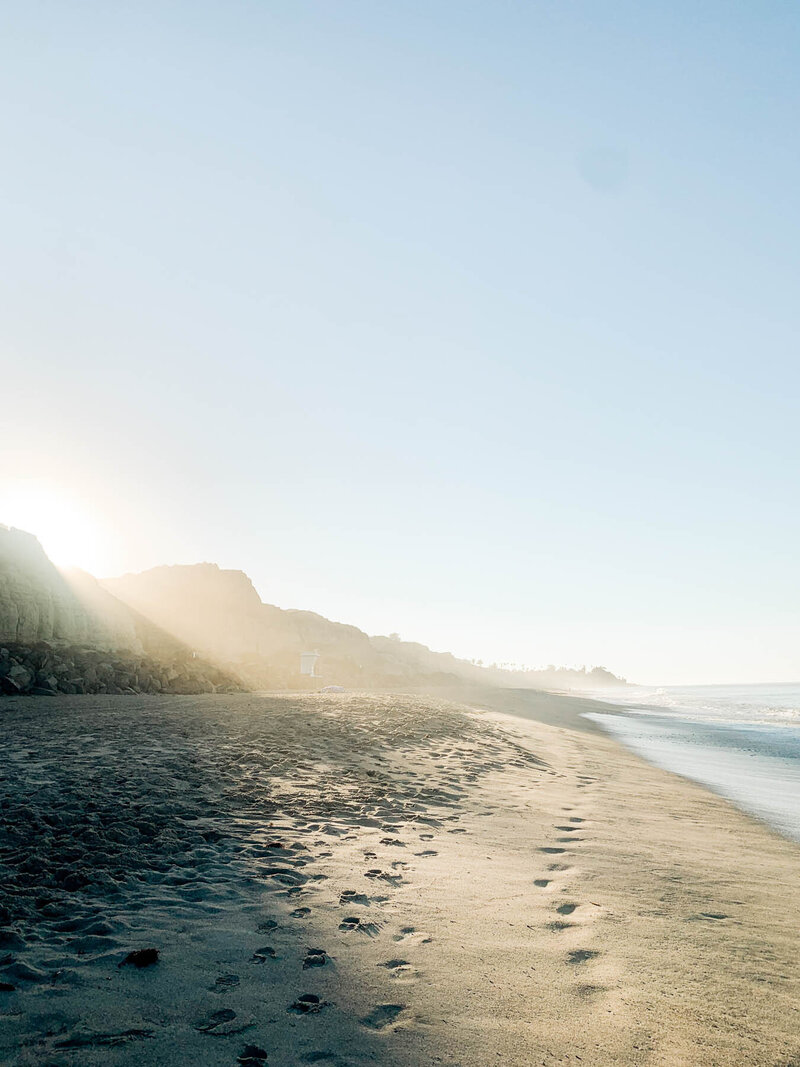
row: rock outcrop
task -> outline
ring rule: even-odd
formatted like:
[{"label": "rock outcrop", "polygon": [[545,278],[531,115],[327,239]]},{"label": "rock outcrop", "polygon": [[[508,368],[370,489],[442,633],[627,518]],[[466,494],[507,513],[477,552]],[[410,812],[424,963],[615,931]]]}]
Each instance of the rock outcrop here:
[{"label": "rock outcrop", "polygon": [[208,663],[190,647],[117,599],[90,575],[78,570],[62,572],[52,564],[34,535],[0,525],[0,694],[20,694],[156,692],[193,693],[242,690],[243,685],[235,674]]},{"label": "rock outcrop", "polygon": [[0,648],[0,694],[6,695],[108,694],[139,693],[193,694],[241,691],[244,687],[236,677],[194,656],[187,649],[164,659],[120,650],[112,651],[72,646],[56,646],[42,642],[32,646],[13,644]]}]

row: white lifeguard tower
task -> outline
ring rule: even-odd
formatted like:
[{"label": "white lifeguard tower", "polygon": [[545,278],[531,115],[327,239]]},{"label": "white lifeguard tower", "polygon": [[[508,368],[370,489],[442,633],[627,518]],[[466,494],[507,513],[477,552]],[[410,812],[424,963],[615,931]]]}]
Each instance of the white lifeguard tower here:
[{"label": "white lifeguard tower", "polygon": [[317,651],[309,651],[300,653],[300,672],[301,676],[313,677],[318,677],[316,666],[321,654]]}]

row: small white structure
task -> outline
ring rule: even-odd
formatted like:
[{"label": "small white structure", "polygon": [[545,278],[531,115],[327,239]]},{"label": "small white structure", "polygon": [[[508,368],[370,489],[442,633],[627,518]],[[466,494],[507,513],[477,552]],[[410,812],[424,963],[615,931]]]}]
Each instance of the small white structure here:
[{"label": "small white structure", "polygon": [[316,665],[320,655],[318,651],[309,651],[300,653],[300,672],[301,676],[318,677],[316,670]]}]

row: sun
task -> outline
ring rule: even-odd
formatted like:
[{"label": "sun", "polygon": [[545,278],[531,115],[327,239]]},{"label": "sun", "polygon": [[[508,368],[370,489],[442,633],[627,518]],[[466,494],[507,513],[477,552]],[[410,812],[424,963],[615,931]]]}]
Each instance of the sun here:
[{"label": "sun", "polygon": [[107,541],[103,529],[104,523],[91,503],[70,490],[35,480],[0,484],[0,523],[18,528],[36,536],[51,561],[59,567],[76,566],[95,575],[104,573]]}]

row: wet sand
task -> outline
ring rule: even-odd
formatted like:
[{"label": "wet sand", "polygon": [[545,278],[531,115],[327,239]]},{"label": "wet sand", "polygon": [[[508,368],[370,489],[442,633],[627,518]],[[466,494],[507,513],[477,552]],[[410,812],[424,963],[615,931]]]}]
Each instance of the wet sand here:
[{"label": "wet sand", "polygon": [[[0,1063],[62,1065],[358,1065],[615,1064],[790,1065],[800,1057],[799,850],[709,792],[644,763],[580,719],[580,702],[524,693],[472,691],[455,694],[463,704],[421,695],[348,694],[12,699],[0,704]],[[124,962],[131,951],[157,948],[159,961],[140,968]]]}]

